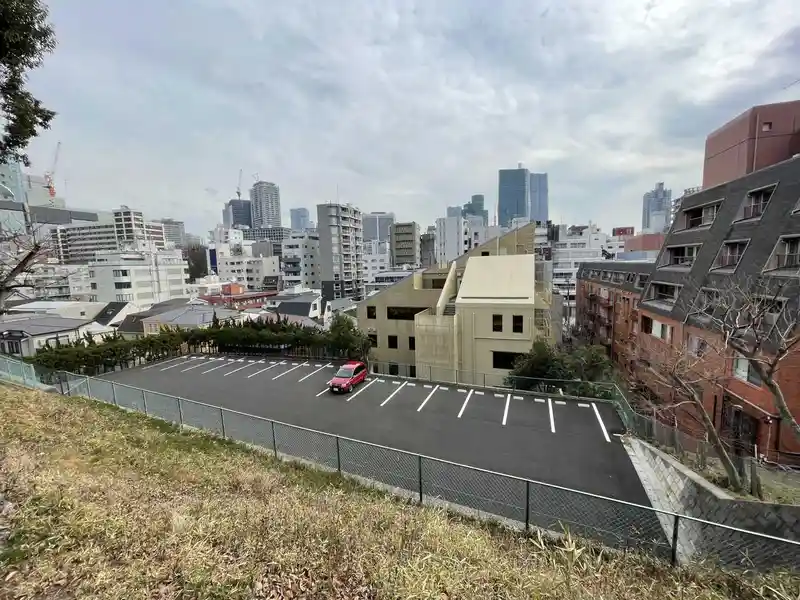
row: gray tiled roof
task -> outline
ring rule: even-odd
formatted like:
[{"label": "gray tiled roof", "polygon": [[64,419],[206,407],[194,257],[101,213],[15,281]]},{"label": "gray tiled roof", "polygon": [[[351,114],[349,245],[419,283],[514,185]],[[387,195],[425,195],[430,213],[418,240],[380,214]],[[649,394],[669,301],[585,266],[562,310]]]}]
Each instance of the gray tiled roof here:
[{"label": "gray tiled roof", "polygon": [[70,331],[78,328],[91,322],[90,320],[69,318],[47,315],[37,315],[33,317],[0,317],[0,332],[5,331],[16,331],[21,332],[30,336],[35,336],[64,331]]}]

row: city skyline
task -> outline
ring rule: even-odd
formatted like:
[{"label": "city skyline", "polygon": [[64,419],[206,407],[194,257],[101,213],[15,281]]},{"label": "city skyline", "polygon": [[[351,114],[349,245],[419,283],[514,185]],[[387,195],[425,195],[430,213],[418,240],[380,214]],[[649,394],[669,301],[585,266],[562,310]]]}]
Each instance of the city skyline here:
[{"label": "city skyline", "polygon": [[[234,196],[240,169],[247,188],[256,172],[281,186],[283,223],[289,223],[289,208],[340,200],[368,212],[396,210],[399,219],[431,223],[451,205],[465,203],[473,193],[483,193],[491,215],[496,205],[496,169],[519,161],[549,175],[553,189],[549,217],[560,222],[597,221],[605,230],[630,220],[628,215],[653,181],[667,180],[675,190],[699,183],[705,135],[749,106],[798,97],[791,41],[794,10],[788,0],[716,8],[712,13],[692,4],[625,11],[581,1],[557,9],[533,11],[528,23],[508,17],[514,3],[501,1],[491,9],[475,4],[466,9],[431,3],[413,10],[391,0],[379,14],[358,1],[344,12],[335,1],[319,9],[258,3],[239,7],[175,4],[165,16],[162,2],[120,0],[112,16],[100,6],[77,14],[65,0],[51,0],[51,16],[59,46],[30,77],[31,91],[58,114],[51,126],[30,144],[31,173],[46,172],[58,141],[62,143],[56,186],[72,206],[109,209],[109,190],[115,190],[115,202],[138,206],[150,215],[183,218],[189,231],[206,231],[220,219],[220,204]],[[201,34],[212,29],[232,42],[221,49]],[[287,55],[295,57],[298,70],[285,70]],[[534,26],[560,36],[529,34]],[[769,35],[743,35],[755,27]],[[334,31],[357,32],[344,40]],[[145,180],[147,185],[118,185]]]}]

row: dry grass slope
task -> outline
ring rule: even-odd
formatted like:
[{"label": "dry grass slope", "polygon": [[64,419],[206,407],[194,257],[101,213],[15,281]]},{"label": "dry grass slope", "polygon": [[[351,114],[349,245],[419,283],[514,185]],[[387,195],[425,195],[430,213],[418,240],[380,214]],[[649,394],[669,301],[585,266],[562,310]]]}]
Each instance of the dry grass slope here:
[{"label": "dry grass slope", "polygon": [[0,598],[443,598],[585,598],[624,599],[645,598],[720,599],[776,598],[797,600],[799,582],[786,576],[759,578],[688,569],[676,570],[641,557],[579,547],[568,540],[555,543],[454,517],[442,511],[405,504],[337,477],[274,461],[261,453],[198,434],[182,433],[162,423],[87,401],[0,386],[0,491],[6,506],[0,522],[0,590]]}]

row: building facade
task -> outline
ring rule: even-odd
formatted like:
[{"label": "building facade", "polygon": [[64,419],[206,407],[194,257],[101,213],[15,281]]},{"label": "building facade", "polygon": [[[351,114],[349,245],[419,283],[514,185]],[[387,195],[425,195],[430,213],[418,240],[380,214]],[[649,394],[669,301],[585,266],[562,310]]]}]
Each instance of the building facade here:
[{"label": "building facade", "polygon": [[94,258],[89,264],[90,302],[132,302],[142,308],[147,308],[153,304],[188,295],[191,289],[188,283],[188,263],[183,259],[181,250],[138,251],[113,251],[97,251]]},{"label": "building facade", "polygon": [[737,179],[755,171],[765,168],[791,158],[800,152],[800,100],[755,106],[745,111],[710,134],[706,138],[703,172],[703,185],[704,189]]},{"label": "building facade", "polygon": [[532,223],[538,221],[543,223],[549,221],[549,196],[548,173],[530,173],[529,188],[529,208],[528,217]]},{"label": "building facade", "polygon": [[166,219],[155,220],[156,223],[161,223],[164,231],[164,239],[166,244],[173,244],[175,248],[183,248],[187,246],[186,237],[185,225],[183,221],[179,221],[168,218]]},{"label": "building facade", "polygon": [[660,233],[666,231],[671,223],[672,213],[672,194],[671,190],[665,188],[663,182],[658,182],[653,190],[648,192],[643,195],[642,222],[642,231],[646,233]]},{"label": "building facade", "polygon": [[395,222],[395,217],[394,213],[380,212],[373,212],[371,213],[364,213],[362,218],[363,226],[363,238],[365,241],[372,240],[376,240],[389,243],[390,237],[391,225]]},{"label": "building facade", "polygon": [[[476,194],[471,197],[470,201],[464,205],[461,212],[461,216],[467,218],[471,216],[476,217],[480,217],[484,226],[489,226],[488,210],[485,207],[485,198],[483,194]],[[448,208],[448,216],[452,216],[450,214]]]},{"label": "building facade", "polygon": [[321,286],[323,297],[326,301],[344,298],[363,298],[365,291],[363,275],[364,263],[364,243],[362,225],[362,214],[359,209],[349,204],[337,204],[331,203],[317,205],[317,232],[319,236]]},{"label": "building facade", "polygon": [[420,237],[420,263],[422,267],[429,267],[437,264],[436,257],[436,226],[428,226],[427,230]]},{"label": "building facade", "polygon": [[290,223],[292,231],[304,231],[310,227],[310,218],[308,208],[296,208],[290,209]]},{"label": "building facade", "polygon": [[279,186],[275,183],[263,181],[257,181],[250,190],[251,212],[252,216],[250,225],[253,229],[279,227],[282,227],[281,215],[280,192]]},{"label": "building facade", "polygon": [[436,264],[445,264],[459,257],[472,248],[469,226],[467,220],[460,216],[440,218],[436,220],[435,238],[436,242],[435,251],[435,258]]},{"label": "building facade", "polygon": [[243,239],[251,241],[268,241],[280,244],[285,240],[288,239],[292,231],[290,228],[276,226],[278,227],[268,227],[245,229],[242,230]]},{"label": "building facade", "polygon": [[231,256],[218,256],[217,261],[218,274],[221,280],[239,283],[245,287],[247,292],[260,291],[278,291],[281,286],[281,270],[280,257],[276,256],[260,257],[262,256],[235,255]]},{"label": "building facade", "polygon": [[389,243],[377,240],[368,240],[364,242],[363,267],[364,283],[367,291],[374,282],[377,275],[390,269],[391,267],[391,257]]},{"label": "building facade", "polygon": [[230,199],[225,205],[223,209],[223,224],[225,228],[245,227],[249,228],[253,226],[252,217],[252,202],[249,200],[235,199]]},{"label": "building facade", "polygon": [[298,287],[317,290],[321,289],[321,269],[319,249],[319,234],[303,231],[292,231],[287,239],[283,240],[282,253],[282,268],[284,288]]},{"label": "building facade", "polygon": [[520,164],[517,169],[503,169],[499,170],[498,187],[498,224],[502,227],[510,227],[512,220],[518,217],[529,218],[530,192],[530,172]]},{"label": "building facade", "polygon": [[391,265],[394,267],[400,267],[404,265],[419,266],[421,260],[420,237],[420,226],[415,222],[404,222],[402,223],[393,223],[390,229],[390,245]]},{"label": "building facade", "polygon": [[[748,311],[765,309],[759,332],[780,333],[771,328],[800,296],[800,156],[686,197],[655,261],[646,263],[618,262],[582,264],[577,308],[588,326],[599,321],[600,335],[607,339],[613,357],[654,401],[667,404],[675,399],[673,389],[656,381],[650,372],[669,368],[675,356],[690,353],[698,360],[693,372],[704,374],[700,379],[704,407],[726,443],[737,440],[733,448],[751,453],[753,448],[775,460],[790,461],[800,453],[800,443],[777,412],[768,388],[754,373],[751,365],[726,345],[719,330],[710,328],[711,318],[728,305]],[[790,351],[781,362],[775,375],[793,415],[800,415],[800,351]],[[692,435],[702,436],[697,415],[687,403],[674,411],[679,426]],[[775,347],[771,341],[764,347],[768,357]],[[619,330],[619,324],[628,319],[628,330]]]}]

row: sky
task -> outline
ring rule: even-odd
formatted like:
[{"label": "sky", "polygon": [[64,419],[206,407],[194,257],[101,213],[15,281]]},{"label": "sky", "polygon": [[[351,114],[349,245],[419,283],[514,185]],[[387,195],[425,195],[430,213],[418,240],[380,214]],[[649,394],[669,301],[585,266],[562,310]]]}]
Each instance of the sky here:
[{"label": "sky", "polygon": [[800,52],[800,1],[785,0],[195,0],[49,0],[50,15],[59,46],[30,77],[30,89],[57,115],[51,128],[30,143],[31,172],[40,173],[50,168],[57,143],[62,142],[55,180],[58,193],[73,207],[109,209],[125,204],[144,211],[147,218],[182,218],[190,232],[204,234],[221,220],[222,203],[235,195],[240,168],[244,195],[257,177],[280,185],[284,225],[289,225],[289,209],[339,200],[369,211],[393,211],[397,218],[431,225],[450,205],[463,204],[475,193],[484,193],[491,214],[497,209],[497,170],[523,164],[532,171],[549,173],[550,218],[562,223],[641,227],[642,195],[662,180],[676,195],[701,181],[705,135],[754,104],[800,99]]}]

